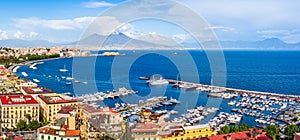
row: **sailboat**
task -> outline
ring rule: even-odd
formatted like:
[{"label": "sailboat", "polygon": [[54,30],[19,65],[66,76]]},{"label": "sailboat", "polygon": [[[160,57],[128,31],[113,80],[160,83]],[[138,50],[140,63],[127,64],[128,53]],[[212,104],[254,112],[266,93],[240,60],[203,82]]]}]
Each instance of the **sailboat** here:
[{"label": "sailboat", "polygon": [[67,71],[66,66],[65,64],[63,69],[59,69],[60,72],[67,72],[68,70]]}]

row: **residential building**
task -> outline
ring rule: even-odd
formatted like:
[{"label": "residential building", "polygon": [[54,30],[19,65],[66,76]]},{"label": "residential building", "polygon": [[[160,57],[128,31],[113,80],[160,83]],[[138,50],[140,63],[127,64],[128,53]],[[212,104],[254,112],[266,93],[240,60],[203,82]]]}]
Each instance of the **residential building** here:
[{"label": "residential building", "polygon": [[80,130],[76,130],[76,123],[75,119],[76,115],[76,112],[73,112],[76,110],[75,106],[63,106],[61,110],[58,111],[58,117],[54,120],[48,125],[44,127],[38,129],[38,135],[37,133],[38,140],[80,140]]},{"label": "residential building", "polygon": [[81,136],[85,138],[94,138],[98,136],[98,135],[109,134],[110,137],[117,137],[121,135],[123,131],[125,126],[123,124],[123,118],[120,114],[120,113],[111,108],[96,108],[87,104],[82,104],[78,106],[78,107],[80,111],[80,119],[82,119],[83,124],[80,128],[81,132]]},{"label": "residential building", "polygon": [[50,126],[46,126],[38,129],[37,138],[39,140],[80,140],[80,130],[68,130],[68,128],[66,129],[63,127]]},{"label": "residential building", "polygon": [[39,95],[43,95],[45,96],[55,94],[55,92],[49,89],[42,87],[23,87],[22,86],[21,91],[24,95],[32,95],[36,100],[38,96]]},{"label": "residential building", "polygon": [[81,104],[81,100],[80,102],[77,98],[73,98],[71,97],[58,94],[55,94],[51,95],[38,95],[37,101],[39,102],[41,109],[41,114],[46,120],[51,122],[51,121],[55,120],[57,116],[57,112],[64,106],[68,106],[77,105]]},{"label": "residential building", "polygon": [[1,112],[0,117],[3,122],[1,124],[2,128],[9,128],[16,127],[17,124],[21,119],[26,121],[27,120],[26,116],[30,115],[31,120],[39,120],[39,105],[37,101],[30,95],[0,95],[0,104]]},{"label": "residential building", "polygon": [[256,130],[250,129],[249,131],[237,132],[232,133],[228,134],[224,134],[212,136],[198,139],[199,140],[272,140],[272,138],[266,135],[266,132],[264,132],[261,130]]},{"label": "residential building", "polygon": [[208,124],[202,124],[200,125],[186,126],[180,127],[182,126],[172,127],[170,129],[170,134],[167,134],[161,135],[161,140],[185,140],[187,139],[198,138],[212,136],[216,135],[216,131],[213,127],[212,129]]},{"label": "residential building", "polygon": [[159,125],[155,123],[137,123],[135,127],[131,130],[132,138],[133,136],[134,140],[159,140],[160,138],[159,133],[158,135],[159,129]]}]

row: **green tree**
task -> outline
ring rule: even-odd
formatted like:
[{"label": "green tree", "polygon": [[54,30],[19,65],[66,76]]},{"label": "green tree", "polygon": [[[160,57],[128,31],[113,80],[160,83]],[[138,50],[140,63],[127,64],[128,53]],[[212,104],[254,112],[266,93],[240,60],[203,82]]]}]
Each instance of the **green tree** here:
[{"label": "green tree", "polygon": [[230,133],[230,126],[228,125],[226,125],[222,127],[221,128],[219,132],[219,134],[226,134]]},{"label": "green tree", "polygon": [[40,127],[40,123],[38,121],[34,120],[32,121],[30,121],[27,127],[28,129],[32,130],[36,130]]},{"label": "green tree", "polygon": [[276,140],[276,137],[279,136],[279,130],[277,126],[273,125],[269,125],[265,130],[267,134],[268,135],[274,140]]},{"label": "green tree", "polygon": [[233,132],[239,132],[239,128],[238,125],[233,125],[235,126],[232,126],[230,131]]},{"label": "green tree", "polygon": [[284,134],[288,136],[288,139],[292,140],[293,138],[294,133],[300,132],[299,131],[298,126],[294,124],[290,125],[288,125],[284,130]]},{"label": "green tree", "polygon": [[26,127],[26,122],[23,120],[19,120],[19,122],[17,124],[17,129],[20,130],[24,130]]},{"label": "green tree", "polygon": [[27,118],[28,122],[30,122],[32,118],[30,114],[26,114],[25,117]]},{"label": "green tree", "polygon": [[242,125],[241,123],[239,130],[241,131],[245,131],[249,130],[249,126],[245,123],[243,123]]}]

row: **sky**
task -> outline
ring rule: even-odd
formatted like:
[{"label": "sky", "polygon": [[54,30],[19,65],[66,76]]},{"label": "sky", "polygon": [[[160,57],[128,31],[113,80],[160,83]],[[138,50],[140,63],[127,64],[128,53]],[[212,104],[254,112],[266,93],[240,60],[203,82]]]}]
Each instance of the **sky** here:
[{"label": "sky", "polygon": [[[249,1],[239,0],[177,0],[176,2],[186,6],[197,14],[202,17],[214,32],[219,40],[228,41],[242,40],[249,41],[263,40],[263,39],[275,37],[289,43],[293,43],[300,42],[300,1],[294,0],[253,0]],[[124,0],[66,0],[62,1],[54,0],[42,0],[44,1],[28,0],[25,1],[19,0],[0,1],[0,17],[1,21],[0,28],[0,40],[9,39],[40,40],[47,40],[53,42],[68,42],[80,39],[85,30],[96,17],[116,6],[125,2]],[[156,20],[144,20],[140,21],[133,21],[121,27],[120,31],[131,37],[135,37],[143,34],[158,34],[186,41],[190,38],[188,34],[178,27],[172,24]],[[104,32],[99,32],[99,34],[108,34]],[[145,12],[142,8],[140,12]]]}]

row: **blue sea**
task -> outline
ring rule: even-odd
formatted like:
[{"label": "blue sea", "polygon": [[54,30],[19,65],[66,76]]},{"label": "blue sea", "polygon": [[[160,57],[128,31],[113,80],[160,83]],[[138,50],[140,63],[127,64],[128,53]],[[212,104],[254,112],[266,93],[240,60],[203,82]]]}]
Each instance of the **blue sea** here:
[{"label": "blue sea", "polygon": [[[165,96],[178,99],[182,102],[176,106],[170,106],[164,109],[173,109],[181,113],[185,113],[187,109],[193,108],[196,106],[210,106],[211,103],[220,102],[219,108],[223,111],[229,112],[232,108],[227,105],[228,100],[218,100],[208,101],[207,93],[195,91],[187,91],[170,87],[172,85],[164,86],[149,86],[143,80],[139,80],[139,76],[150,76],[158,74],[168,79],[176,79],[204,84],[220,85],[224,84],[228,87],[242,89],[278,93],[300,95],[300,51],[228,51],[220,52],[224,54],[219,60],[224,60],[224,65],[218,61],[213,61],[207,56],[214,53],[196,50],[190,51],[125,51],[119,52],[126,54],[125,56],[109,57],[94,56],[88,57],[65,58],[61,59],[44,61],[44,64],[35,65],[38,69],[34,70],[25,65],[19,68],[17,74],[26,79],[36,79],[40,80],[39,85],[53,90],[59,93],[71,92],[75,96],[94,93],[98,91],[106,92],[123,87],[130,88],[139,92],[138,94],[117,99],[106,99],[98,104],[105,106],[114,107],[115,102],[138,103],[139,100],[144,100],[151,97],[158,96]],[[70,85],[66,85],[66,81],[64,77],[72,77],[82,83],[73,83]],[[250,125],[255,125],[254,118],[245,116],[242,122],[246,122]],[[226,79],[225,83],[218,84],[217,79]],[[59,69],[65,68],[69,70],[68,72],[60,72]],[[26,72],[29,76],[23,77],[20,72]],[[216,81],[211,77],[216,76]],[[85,80],[88,84],[82,84]],[[220,55],[214,55],[213,56],[220,57]]]}]

